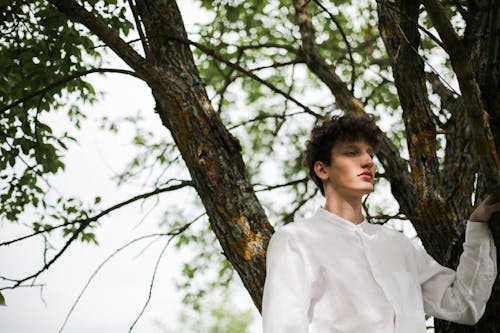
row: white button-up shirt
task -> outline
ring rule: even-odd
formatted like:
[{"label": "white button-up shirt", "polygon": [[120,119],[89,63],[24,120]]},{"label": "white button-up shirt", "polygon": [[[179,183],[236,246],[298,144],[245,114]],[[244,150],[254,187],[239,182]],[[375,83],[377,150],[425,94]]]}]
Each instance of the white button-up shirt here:
[{"label": "white button-up shirt", "polygon": [[323,209],[319,209],[313,217],[283,226],[272,236],[267,253],[267,275],[264,290],[262,313],[263,333],[426,333],[424,313],[440,318],[465,324],[474,324],[482,315],[497,273],[496,260],[496,251],[488,223],[467,222],[464,250],[456,272],[439,264],[419,246],[414,244],[405,236],[398,231],[364,221],[358,226]]}]

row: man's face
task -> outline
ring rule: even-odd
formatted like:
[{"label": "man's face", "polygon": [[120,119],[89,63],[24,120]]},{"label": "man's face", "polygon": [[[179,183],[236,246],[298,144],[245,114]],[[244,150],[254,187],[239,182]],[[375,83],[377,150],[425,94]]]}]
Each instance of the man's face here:
[{"label": "man's face", "polygon": [[352,142],[339,142],[334,145],[331,154],[331,161],[330,166],[325,166],[325,179],[323,179],[325,186],[325,191],[327,186],[331,186],[339,194],[344,197],[360,197],[373,191],[373,184],[376,168],[373,160],[374,152],[373,147],[364,140],[360,139]]}]

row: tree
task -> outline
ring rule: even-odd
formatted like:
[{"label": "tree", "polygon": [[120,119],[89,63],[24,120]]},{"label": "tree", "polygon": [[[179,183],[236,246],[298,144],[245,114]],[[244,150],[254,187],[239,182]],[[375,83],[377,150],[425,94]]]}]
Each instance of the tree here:
[{"label": "tree", "polygon": [[[0,158],[1,177],[9,183],[1,186],[1,217],[13,221],[30,205],[51,211],[60,208],[49,223],[33,223],[34,235],[62,229],[68,242],[37,272],[5,288],[15,288],[28,282],[50,267],[75,240],[94,241],[95,222],[106,213],[132,201],[192,185],[197,192],[225,256],[240,277],[259,310],[265,273],[265,251],[273,230],[263,207],[287,224],[316,192],[307,182],[301,169],[298,148],[314,121],[339,110],[348,113],[374,113],[384,123],[391,122],[393,128],[384,135],[378,156],[381,186],[389,183],[400,212],[387,217],[368,204],[365,212],[370,220],[382,223],[395,218],[410,219],[427,251],[441,263],[454,268],[457,263],[464,235],[463,222],[476,200],[491,192],[498,196],[499,170],[498,74],[500,7],[495,1],[382,1],[352,5],[347,1],[233,1],[201,1],[202,7],[214,17],[211,23],[200,27],[197,40],[187,34],[175,1],[107,1],[39,0],[2,3],[2,76]],[[164,166],[178,161],[177,151],[192,178],[175,183],[165,181],[155,189],[99,213],[67,199],[51,205],[44,196],[45,189],[40,184],[45,176],[63,169],[62,155],[70,136],[54,137],[49,126],[39,119],[43,113],[62,108],[75,95],[87,102],[95,101],[94,89],[83,80],[84,76],[97,72],[129,74],[147,83],[157,104],[155,110],[172,137],[171,141],[147,145],[141,135],[136,140]],[[438,320],[436,332],[498,332],[498,279],[483,319],[473,329]],[[272,155],[283,172],[283,182],[260,186],[266,162],[280,144],[286,156]],[[102,48],[112,49],[130,69],[111,69],[98,66],[105,54]],[[257,191],[279,191],[285,189],[289,199],[286,209],[274,207],[269,198],[255,196]],[[73,105],[67,115],[77,123],[85,116]],[[492,225],[495,241],[500,240],[498,223]],[[178,226],[173,235],[182,234],[189,224]],[[132,169],[146,168],[138,158]],[[236,88],[242,89],[243,98],[233,94]],[[126,41],[131,30],[138,38]],[[134,21],[127,21],[127,9]]]}]

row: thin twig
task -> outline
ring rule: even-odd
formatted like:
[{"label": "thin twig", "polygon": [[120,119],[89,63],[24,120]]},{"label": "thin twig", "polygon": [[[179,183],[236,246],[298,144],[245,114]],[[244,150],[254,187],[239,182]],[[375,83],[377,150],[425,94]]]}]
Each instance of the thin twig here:
[{"label": "thin twig", "polygon": [[137,29],[143,48],[146,58],[146,59],[150,58],[150,54],[149,45],[147,40],[144,34],[144,32],[142,28],[141,21],[138,14],[136,10],[135,3],[134,5],[133,0],[128,0],[129,5],[131,9],[135,22]]},{"label": "thin twig", "polygon": [[146,301],[137,317],[129,328],[129,333],[132,332],[133,329],[138,321],[142,316],[144,312],[149,304],[151,297],[155,279],[159,265],[160,262],[162,257],[168,246],[174,237],[175,236],[171,236],[165,244],[160,253],[160,254],[157,259],[150,284],[148,294]]},{"label": "thin twig", "polygon": [[93,273],[87,281],[85,285],[77,297],[75,301],[66,315],[63,323],[60,328],[58,332],[61,333],[68,321],[70,316],[76,307],[84,293],[94,278],[101,269],[107,262],[124,249],[133,244],[141,240],[153,237],[167,236],[170,233],[157,233],[155,234],[145,235],[128,242],[124,245],[117,249],[102,262]]},{"label": "thin twig", "polygon": [[351,85],[350,92],[352,93],[354,92],[354,88],[356,77],[355,65],[353,57],[352,52],[351,46],[343,29],[341,25],[335,17],[320,1],[316,0],[314,0],[315,3],[328,14],[337,27],[343,39],[346,44],[349,56],[351,68],[352,68],[351,77]]},{"label": "thin twig", "polygon": [[305,111],[299,111],[297,112],[291,113],[286,115],[280,114],[263,114],[259,115],[254,118],[247,120],[243,121],[228,128],[228,130],[232,130],[238,127],[240,127],[250,123],[263,120],[269,118],[273,118],[282,119],[286,117],[292,116],[305,113]]},{"label": "thin twig", "polygon": [[179,235],[183,232],[192,224],[205,215],[205,212],[198,216],[193,220],[180,228],[176,231],[171,234],[171,236],[165,244],[161,251],[159,257],[158,255],[157,261],[155,265],[151,281],[149,288],[148,295],[147,299],[143,307],[138,315],[132,324],[129,329],[129,333],[133,330],[138,321],[142,316],[150,302],[152,294],[152,290],[161,259],[168,246],[175,236]]},{"label": "thin twig", "polygon": [[45,94],[51,90],[56,88],[72,80],[94,73],[118,73],[123,74],[130,75],[134,77],[139,78],[139,77],[135,72],[127,70],[120,69],[104,68],[93,68],[93,69],[82,71],[78,71],[50,84],[43,88],[20,98],[12,103],[6,106],[0,108],[0,115],[9,110],[37,96]]},{"label": "thin twig", "polygon": [[235,69],[258,82],[263,84],[276,93],[288,99],[303,109],[307,113],[312,115],[317,118],[322,118],[321,115],[313,111],[305,105],[300,102],[296,99],[277,87],[263,79],[251,72],[241,67],[241,66],[226,59],[220,55],[214,50],[206,46],[196,42],[188,40],[184,41],[180,41],[189,43],[197,48],[201,51],[219,61],[224,63],[228,66]]},{"label": "thin twig", "polygon": [[192,181],[181,180],[179,184],[174,185],[162,188],[158,188],[152,191],[135,196],[131,198],[120,203],[114,205],[102,211],[98,214],[88,218],[84,219],[80,219],[69,222],[53,227],[49,230],[43,230],[37,231],[31,234],[20,237],[6,242],[0,243],[0,246],[4,246],[9,245],[40,234],[71,225],[77,224],[78,223],[89,224],[96,221],[100,218],[112,212],[113,211],[138,200],[144,199],[164,192],[173,191],[184,187],[193,185]]},{"label": "thin twig", "polygon": [[317,187],[315,189],[309,196],[305,197],[300,201],[298,203],[295,207],[292,212],[288,213],[283,219],[283,220],[285,223],[291,219],[293,219],[297,211],[303,206],[311,199],[316,195],[319,190]]},{"label": "thin twig", "polygon": [[263,186],[265,187],[255,190],[255,192],[257,192],[268,191],[280,188],[296,185],[297,184],[306,182],[309,179],[306,177],[303,178],[291,181],[286,183],[273,185],[265,185],[265,186],[262,184],[254,184],[254,186]]}]

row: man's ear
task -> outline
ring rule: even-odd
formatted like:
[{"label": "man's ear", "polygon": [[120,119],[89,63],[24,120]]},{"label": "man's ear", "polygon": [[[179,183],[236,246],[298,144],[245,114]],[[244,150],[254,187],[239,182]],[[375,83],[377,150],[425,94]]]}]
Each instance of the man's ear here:
[{"label": "man's ear", "polygon": [[314,164],[314,171],[317,176],[322,180],[325,181],[329,179],[329,176],[327,171],[327,167],[325,163],[321,161],[316,161]]}]

